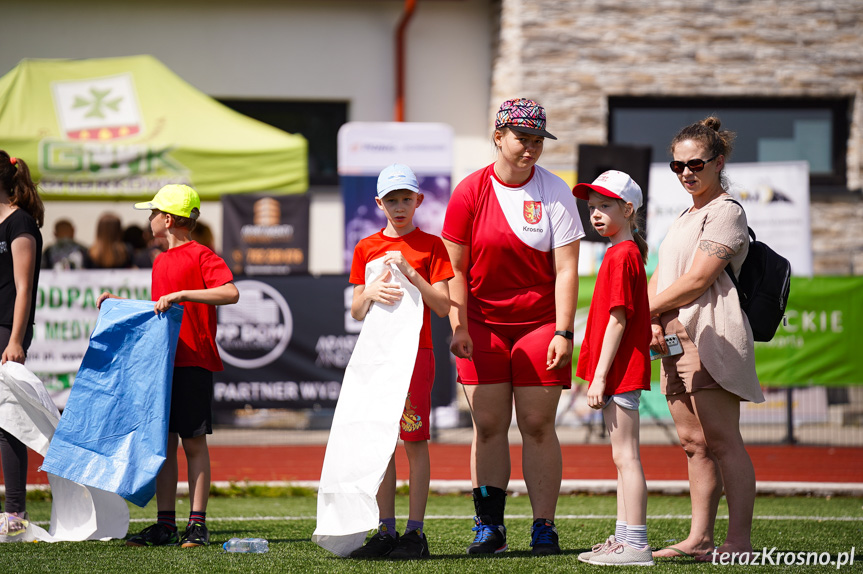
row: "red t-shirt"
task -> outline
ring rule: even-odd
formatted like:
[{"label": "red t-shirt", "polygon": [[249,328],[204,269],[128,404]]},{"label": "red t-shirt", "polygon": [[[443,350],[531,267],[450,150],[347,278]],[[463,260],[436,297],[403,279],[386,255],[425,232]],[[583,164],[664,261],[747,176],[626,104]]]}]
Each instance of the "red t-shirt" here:
[{"label": "red t-shirt", "polygon": [[571,189],[563,180],[537,165],[526,183],[512,187],[499,181],[491,165],[470,175],[457,185],[448,204],[442,235],[445,239],[468,247],[470,255],[466,279],[468,284],[467,314],[470,319],[490,324],[519,325],[555,321],[555,273],[552,250],[580,239],[584,235]]},{"label": "red t-shirt", "polygon": [[626,324],[623,336],[606,378],[605,395],[619,394],[633,390],[650,390],[650,368],[649,347],[652,336],[650,318],[646,274],[639,250],[634,241],[625,241],[608,248],[599,270],[589,311],[584,340],[579,354],[576,375],[589,382],[593,380],[611,310],[618,306],[625,309]]},{"label": "red t-shirt", "polygon": [[[219,287],[233,280],[233,275],[224,261],[211,250],[194,241],[190,241],[159,255],[154,261],[152,273],[152,297],[154,301],[165,295],[182,290],[193,290]],[[217,313],[216,306],[201,303],[185,302],[178,345],[174,363],[174,367],[196,366],[215,372],[224,370],[215,341],[217,325]]]},{"label": "red t-shirt", "polygon": [[[438,282],[448,280],[454,276],[448,254],[442,241],[439,237],[423,232],[418,228],[403,237],[388,237],[383,234],[383,230],[360,241],[355,247],[349,281],[356,285],[365,285],[365,269],[368,262],[381,258],[389,251],[400,251],[405,259],[429,284],[433,285]],[[433,349],[430,322],[430,308],[424,303],[423,323],[419,343],[419,348]]]}]

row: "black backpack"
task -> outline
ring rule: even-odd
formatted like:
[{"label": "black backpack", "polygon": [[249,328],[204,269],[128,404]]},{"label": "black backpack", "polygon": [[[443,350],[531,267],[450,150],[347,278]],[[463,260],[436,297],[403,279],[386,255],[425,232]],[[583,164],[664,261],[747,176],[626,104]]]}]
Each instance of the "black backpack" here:
[{"label": "black backpack", "polygon": [[[756,236],[752,228],[747,228],[751,238],[748,254],[741,267],[739,279],[735,277],[728,264],[725,269],[737,289],[741,307],[748,317],[753,333],[755,341],[771,341],[783,319],[790,290],[791,267],[789,261],[774,251],[764,243],[756,240]],[[743,208],[736,200],[728,199],[730,201]]]}]

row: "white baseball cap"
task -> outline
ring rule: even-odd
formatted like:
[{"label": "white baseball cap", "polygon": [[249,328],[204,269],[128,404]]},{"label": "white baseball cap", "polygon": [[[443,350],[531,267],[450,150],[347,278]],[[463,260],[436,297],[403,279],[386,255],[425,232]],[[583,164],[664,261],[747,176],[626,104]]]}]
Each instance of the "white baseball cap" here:
[{"label": "white baseball cap", "polygon": [[598,176],[591,184],[579,183],[572,190],[574,196],[581,199],[588,200],[590,190],[605,196],[623,200],[624,202],[631,203],[636,211],[643,205],[643,194],[639,185],[626,173],[614,170],[609,170]]},{"label": "white baseball cap", "polygon": [[393,164],[381,170],[377,182],[377,196],[382,199],[390,192],[403,189],[419,193],[419,188],[417,178],[413,172],[408,166],[401,164]]}]

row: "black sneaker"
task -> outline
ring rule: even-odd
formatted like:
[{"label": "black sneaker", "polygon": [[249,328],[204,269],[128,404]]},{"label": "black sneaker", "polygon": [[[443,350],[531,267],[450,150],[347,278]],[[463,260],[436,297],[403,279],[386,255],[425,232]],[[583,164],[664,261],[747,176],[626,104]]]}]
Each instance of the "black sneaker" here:
[{"label": "black sneaker", "polygon": [[393,536],[384,533],[379,530],[367,541],[365,545],[351,552],[349,558],[378,558],[388,556],[396,547],[398,540],[398,532]]},{"label": "black sneaker", "polygon": [[395,547],[389,554],[387,558],[396,559],[424,559],[430,556],[427,539],[425,535],[417,530],[413,530],[399,538]]},{"label": "black sneaker", "polygon": [[477,533],[473,542],[467,547],[467,554],[492,554],[504,552],[508,547],[506,540],[506,528],[502,525],[490,525],[483,523],[480,517],[474,517],[476,525],[472,530]]},{"label": "black sneaker", "polygon": [[209,532],[205,524],[197,522],[192,522],[187,525],[186,529],[180,540],[182,548],[189,548],[209,545]]},{"label": "black sneaker", "polygon": [[561,553],[557,530],[553,522],[542,518],[537,518],[532,525],[531,539],[532,555],[537,556],[556,555]]},{"label": "black sneaker", "polygon": [[141,532],[130,537],[126,542],[126,546],[136,547],[163,546],[170,546],[178,544],[178,535],[177,530],[173,530],[163,523],[157,523],[143,529]]}]

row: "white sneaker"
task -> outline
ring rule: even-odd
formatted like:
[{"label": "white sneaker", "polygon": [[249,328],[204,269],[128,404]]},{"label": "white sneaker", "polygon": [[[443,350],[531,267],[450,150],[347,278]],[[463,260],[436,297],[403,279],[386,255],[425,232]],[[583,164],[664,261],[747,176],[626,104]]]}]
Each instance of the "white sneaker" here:
[{"label": "white sneaker", "polygon": [[598,554],[606,551],[617,543],[615,535],[612,533],[604,543],[594,545],[590,551],[579,553],[578,560],[584,562],[589,563],[591,558]]},{"label": "white sneaker", "polygon": [[648,545],[642,549],[637,549],[625,543],[618,543],[613,545],[603,552],[593,555],[587,562],[591,564],[600,565],[607,565],[626,566],[630,565],[643,566],[653,566],[652,551]]}]

